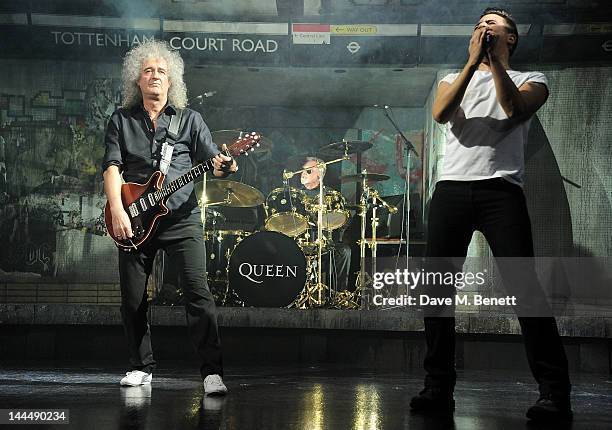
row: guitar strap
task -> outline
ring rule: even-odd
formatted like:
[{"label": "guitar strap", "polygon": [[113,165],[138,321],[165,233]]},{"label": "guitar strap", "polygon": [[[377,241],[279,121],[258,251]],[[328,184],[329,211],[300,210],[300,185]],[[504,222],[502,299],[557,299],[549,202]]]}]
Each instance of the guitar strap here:
[{"label": "guitar strap", "polygon": [[176,114],[171,116],[170,124],[167,130],[166,139],[162,143],[160,155],[161,155],[159,169],[162,174],[166,175],[168,171],[171,162],[174,146],[179,136],[179,132],[183,113],[183,109],[176,109]]}]

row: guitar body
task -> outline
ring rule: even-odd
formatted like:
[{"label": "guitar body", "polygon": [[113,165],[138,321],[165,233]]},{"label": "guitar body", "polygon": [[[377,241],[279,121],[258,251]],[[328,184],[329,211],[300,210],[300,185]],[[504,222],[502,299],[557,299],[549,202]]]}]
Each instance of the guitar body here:
[{"label": "guitar body", "polygon": [[[129,240],[122,240],[118,238],[113,229],[112,222],[112,218],[108,201],[106,204],[104,213],[105,221],[109,234],[119,248],[125,250],[133,250],[137,248],[147,240],[156,229],[159,219],[170,212],[165,204],[165,199],[154,204],[147,196],[161,189],[164,179],[164,175],[160,172],[156,170],[145,184],[131,183],[122,184],[121,191],[122,204],[130,218],[132,229],[134,236]],[[138,214],[134,209],[130,210],[131,205],[135,205],[138,210]]]}]

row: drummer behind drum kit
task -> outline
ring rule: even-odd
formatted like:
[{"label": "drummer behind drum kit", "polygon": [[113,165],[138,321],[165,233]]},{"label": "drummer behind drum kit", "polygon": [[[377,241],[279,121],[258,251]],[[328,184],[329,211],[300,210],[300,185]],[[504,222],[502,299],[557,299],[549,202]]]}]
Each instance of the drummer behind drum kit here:
[{"label": "drummer behind drum kit", "polygon": [[[203,180],[201,189],[196,188],[202,211],[207,252],[207,276],[217,300],[223,305],[235,305],[265,307],[317,307],[327,305],[340,308],[358,308],[365,280],[365,227],[366,213],[370,207],[385,206],[391,212],[398,210],[386,203],[368,186],[369,182],[390,179],[387,175],[363,173],[341,177],[343,182],[361,182],[363,191],[358,205],[351,206],[361,217],[361,270],[356,291],[333,291],[323,283],[322,258],[331,252],[332,240],[330,234],[346,225],[350,217],[349,207],[341,193],[334,190],[325,190],[320,182],[318,197],[309,197],[304,191],[289,186],[287,180],[303,171],[299,170],[293,172],[283,171],[283,186],[272,190],[266,197],[254,187],[230,180]],[[218,207],[253,208],[264,204],[265,212],[264,230],[254,232],[238,229],[222,229],[224,218]],[[348,159],[348,155],[369,149],[373,144],[359,141],[348,142],[342,141],[325,146],[318,153],[323,157],[340,156],[335,160],[319,163],[318,167],[323,170],[327,165]],[[372,218],[372,229],[376,229],[375,214]]]}]

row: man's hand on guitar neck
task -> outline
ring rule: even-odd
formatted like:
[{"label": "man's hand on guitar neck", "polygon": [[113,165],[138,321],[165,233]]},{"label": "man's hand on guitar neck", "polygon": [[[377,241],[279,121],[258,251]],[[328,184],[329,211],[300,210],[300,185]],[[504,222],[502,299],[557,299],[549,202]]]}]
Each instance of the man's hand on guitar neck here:
[{"label": "man's hand on guitar neck", "polygon": [[105,170],[103,175],[104,179],[104,189],[110,209],[112,220],[112,226],[114,235],[120,240],[124,240],[133,237],[133,234],[129,217],[122,206],[121,191],[122,180],[118,166],[111,165]]},{"label": "man's hand on guitar neck", "polygon": [[229,174],[234,173],[238,170],[238,166],[234,158],[227,156],[227,146],[224,144],[222,148],[222,152],[217,155],[212,159],[214,168],[213,173],[214,177],[227,177]]}]

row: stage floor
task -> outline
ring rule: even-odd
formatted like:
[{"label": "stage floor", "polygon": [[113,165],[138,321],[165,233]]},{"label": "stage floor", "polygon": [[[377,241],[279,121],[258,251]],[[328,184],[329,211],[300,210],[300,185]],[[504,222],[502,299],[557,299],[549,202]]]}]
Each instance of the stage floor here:
[{"label": "stage floor", "polygon": [[408,405],[410,399],[421,387],[421,373],[394,373],[358,370],[335,366],[297,368],[285,366],[227,369],[225,379],[230,392],[226,397],[204,397],[199,376],[192,363],[164,363],[154,374],[152,386],[122,388],[117,384],[124,369],[117,365],[63,364],[36,362],[25,365],[5,363],[0,370],[0,408],[29,409],[69,409],[70,425],[23,425],[16,428],[133,429],[383,429],[556,429],[566,428],[595,430],[612,428],[612,382],[608,375],[590,374],[573,375],[574,390],[572,396],[575,419],[571,426],[561,427],[557,424],[547,426],[533,425],[524,418],[525,411],[537,397],[535,385],[527,373],[511,371],[465,371],[459,373],[459,380],[455,395],[457,408],[453,418],[427,417],[411,414]]}]

